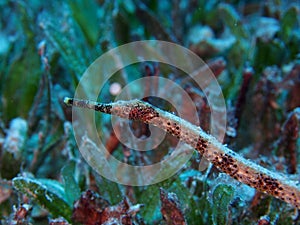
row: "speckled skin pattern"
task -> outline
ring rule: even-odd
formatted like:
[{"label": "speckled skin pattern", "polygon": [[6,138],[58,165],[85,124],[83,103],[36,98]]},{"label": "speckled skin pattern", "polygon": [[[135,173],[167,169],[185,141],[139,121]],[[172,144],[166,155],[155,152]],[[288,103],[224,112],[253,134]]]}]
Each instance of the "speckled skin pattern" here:
[{"label": "speckled skin pattern", "polygon": [[206,133],[200,128],[172,114],[162,110],[147,103],[139,100],[125,101],[120,101],[108,104],[104,104],[85,100],[77,100],[69,98],[65,98],[65,104],[73,106],[87,108],[106,113],[113,114],[120,117],[132,120],[136,120],[159,127],[169,133],[193,147],[216,167],[221,171],[227,174],[235,179],[252,187],[262,192],[267,193],[292,205],[299,209],[300,209],[300,186],[298,186],[287,177],[268,170],[244,158],[220,143],[212,136]]}]

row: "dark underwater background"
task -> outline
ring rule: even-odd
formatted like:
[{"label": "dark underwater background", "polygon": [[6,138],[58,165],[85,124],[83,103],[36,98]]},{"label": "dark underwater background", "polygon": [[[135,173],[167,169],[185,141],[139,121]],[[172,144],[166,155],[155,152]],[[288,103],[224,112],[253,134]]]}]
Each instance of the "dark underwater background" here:
[{"label": "dark underwater background", "polygon": [[[88,0],[43,1],[33,0],[0,0],[0,224],[207,224],[300,224],[299,212],[290,205],[238,182],[211,166],[205,171],[199,171],[200,155],[195,152],[190,160],[177,174],[162,182],[144,187],[136,187],[117,184],[97,174],[81,156],[72,131],[72,110],[63,103],[64,97],[72,97],[84,72],[93,61],[109,50],[129,42],[141,40],[161,40],[175,43],[187,48],[199,56],[212,70],[222,89],[227,109],[227,128],[224,143],[245,157],[271,170],[287,175],[291,179],[299,182],[300,140],[300,26],[299,22],[300,2],[275,0],[266,1],[170,0],[126,0]],[[186,74],[174,68],[154,62],[134,64],[126,69],[126,73],[119,72],[108,81],[101,92],[101,101],[109,102],[116,98],[111,84],[123,86],[132,80],[149,76],[161,76],[177,83],[189,94],[195,103],[199,115],[200,127],[209,132],[210,109],[201,89],[193,82],[181,85]],[[135,165],[149,164],[159,161],[172,152],[178,141],[168,135],[156,152],[147,151],[141,154],[121,144],[110,127],[110,116],[96,114],[97,128],[110,153],[120,160]],[[132,127],[138,137],[150,135],[143,123]],[[151,100],[165,110],[172,111],[172,106],[161,100]]]}]

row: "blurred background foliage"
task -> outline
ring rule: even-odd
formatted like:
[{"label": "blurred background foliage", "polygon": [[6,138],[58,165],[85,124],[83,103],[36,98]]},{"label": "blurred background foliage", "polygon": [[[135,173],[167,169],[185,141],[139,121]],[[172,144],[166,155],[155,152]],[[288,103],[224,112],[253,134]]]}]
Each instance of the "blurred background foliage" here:
[{"label": "blurred background foliage", "polygon": [[[195,153],[191,161],[173,177],[163,182],[145,187],[132,187],[119,185],[97,175],[82,159],[72,133],[71,112],[63,103],[64,96],[72,96],[85,69],[98,57],[110,49],[131,41],[153,39],[175,42],[192,50],[210,65],[221,85],[228,109],[228,127],[225,143],[243,155],[268,168],[287,174],[293,179],[299,180],[300,54],[299,1],[262,1],[174,0],[169,1],[141,0],[89,0],[44,1],[32,0],[0,0],[0,162],[0,224],[95,224],[96,219],[106,224],[300,224],[299,215],[293,207],[233,180],[210,166],[206,171],[199,172],[198,165],[201,156]],[[97,125],[105,137],[111,152],[120,159],[135,163],[148,159],[153,162],[164,155],[141,156],[119,144],[109,126],[109,116],[102,115],[98,117]],[[183,75],[178,71],[151,62],[146,65],[137,65],[129,70],[137,78],[150,75],[149,70],[159,70],[160,75],[180,83]],[[204,128],[208,124],[203,113],[207,107],[199,88],[191,84],[185,89],[198,104]],[[133,79],[128,73],[121,73],[112,78],[102,92],[104,101],[112,101],[114,97],[108,87],[114,82],[125,84]],[[175,143],[170,136],[161,148],[167,154]]]}]

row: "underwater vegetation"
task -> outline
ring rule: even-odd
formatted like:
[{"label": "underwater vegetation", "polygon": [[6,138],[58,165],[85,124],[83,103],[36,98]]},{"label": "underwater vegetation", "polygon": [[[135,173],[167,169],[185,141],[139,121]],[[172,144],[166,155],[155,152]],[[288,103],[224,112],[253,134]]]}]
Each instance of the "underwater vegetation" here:
[{"label": "underwater vegetation", "polygon": [[[300,128],[300,5],[298,1],[262,1],[172,0],[129,0],[125,1],[93,0],[38,1],[34,0],[0,0],[0,158],[0,224],[87,224],[279,224],[300,224],[299,203],[293,203],[294,195],[283,189],[281,193],[264,194],[259,187],[260,179],[251,187],[229,176],[229,169],[218,170],[212,163],[204,170],[198,169],[202,156],[196,150],[189,161],[173,176],[161,182],[147,186],[132,186],[115,183],[99,175],[84,159],[75,140],[72,125],[72,108],[64,104],[65,97],[72,97],[84,72],[94,60],[112,48],[134,41],[154,39],[172,42],[188,48],[204,60],[216,77],[222,89],[227,109],[227,127],[223,144],[242,158],[250,159],[257,168],[266,168],[279,176],[283,175],[300,191]],[[99,100],[106,103],[113,102],[120,88],[137,78],[160,76],[172,80],[182,87],[195,103],[201,128],[209,134],[211,109],[201,89],[193,82],[188,80],[183,72],[170,66],[154,62],[135,63],[111,77],[100,92]],[[95,113],[97,129],[109,153],[121,161],[136,165],[148,165],[161,160],[171,154],[179,140],[168,134],[156,151],[138,152],[121,143],[112,128],[109,114]],[[131,126],[136,136],[140,138],[151,135],[147,124],[132,121]],[[176,113],[174,107],[166,101],[150,97],[144,100],[158,107],[163,111]],[[85,149],[94,146],[93,140],[83,135]]]}]

